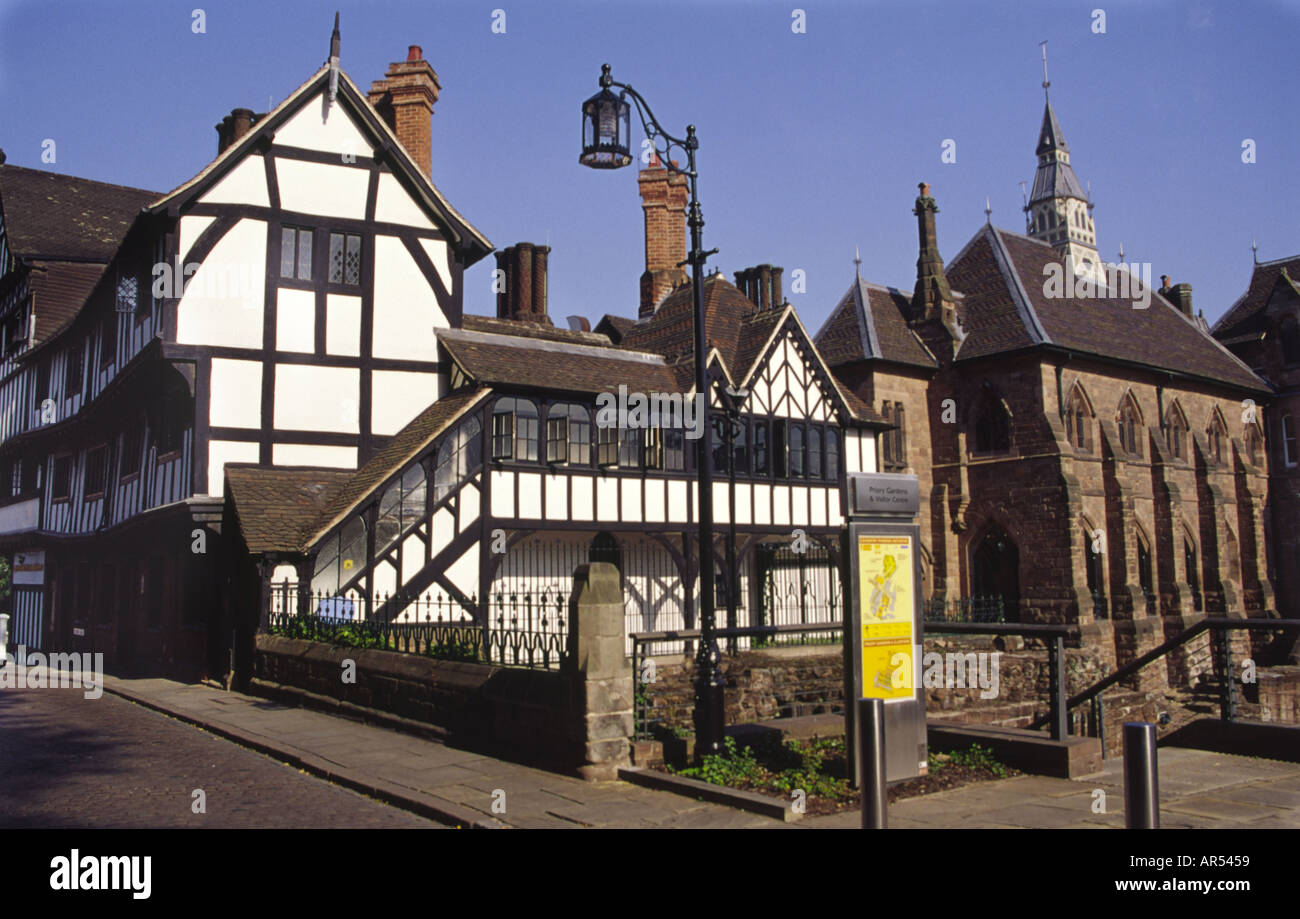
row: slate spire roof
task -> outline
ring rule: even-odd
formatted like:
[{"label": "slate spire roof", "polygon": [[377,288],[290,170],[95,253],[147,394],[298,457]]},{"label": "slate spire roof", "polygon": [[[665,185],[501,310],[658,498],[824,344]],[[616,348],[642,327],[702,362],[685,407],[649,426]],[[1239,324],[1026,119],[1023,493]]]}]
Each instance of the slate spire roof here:
[{"label": "slate spire roof", "polygon": [[1069,162],[1069,148],[1054,110],[1049,99],[1046,104],[1036,152],[1039,161],[1029,201],[1030,206],[1042,200],[1065,197],[1087,200],[1087,196]]}]

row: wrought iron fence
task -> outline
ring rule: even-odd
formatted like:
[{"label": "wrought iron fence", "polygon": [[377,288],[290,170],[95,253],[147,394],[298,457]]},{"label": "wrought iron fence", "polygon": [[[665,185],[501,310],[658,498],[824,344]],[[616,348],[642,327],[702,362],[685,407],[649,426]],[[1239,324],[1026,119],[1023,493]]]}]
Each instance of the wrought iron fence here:
[{"label": "wrought iron fence", "polygon": [[567,658],[569,594],[554,590],[526,592],[502,590],[491,595],[485,610],[473,595],[464,603],[444,593],[430,591],[413,597],[398,593],[369,596],[354,591],[341,594],[300,590],[298,583],[285,581],[272,585],[267,630],[272,634],[329,642],[333,644],[420,654],[444,660],[480,661],[509,666],[560,670]]},{"label": "wrought iron fence", "polygon": [[999,595],[952,598],[932,598],[926,601],[923,607],[923,617],[925,622],[955,622],[1002,623],[1006,621],[1004,601],[1003,597]]}]

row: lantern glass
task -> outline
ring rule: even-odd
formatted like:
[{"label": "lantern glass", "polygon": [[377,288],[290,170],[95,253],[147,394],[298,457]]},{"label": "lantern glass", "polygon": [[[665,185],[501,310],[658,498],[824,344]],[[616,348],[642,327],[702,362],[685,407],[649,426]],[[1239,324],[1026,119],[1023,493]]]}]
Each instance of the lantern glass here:
[{"label": "lantern glass", "polygon": [[582,152],[578,162],[591,168],[606,169],[620,168],[632,162],[629,146],[630,136],[630,107],[627,101],[605,88],[582,104]]}]

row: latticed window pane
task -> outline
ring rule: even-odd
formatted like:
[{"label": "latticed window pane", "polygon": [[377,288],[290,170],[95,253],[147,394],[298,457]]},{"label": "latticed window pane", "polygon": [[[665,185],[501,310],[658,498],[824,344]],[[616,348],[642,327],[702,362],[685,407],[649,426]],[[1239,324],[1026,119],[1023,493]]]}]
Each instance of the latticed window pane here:
[{"label": "latticed window pane", "polygon": [[329,271],[329,283],[342,283],[344,274],[344,234],[338,233],[330,233]]},{"label": "latticed window pane", "polygon": [[139,282],[135,276],[121,276],[118,281],[116,291],[116,307],[119,312],[134,312],[138,305],[138,292]]},{"label": "latticed window pane", "polygon": [[492,453],[493,459],[508,459],[513,458],[514,418],[512,411],[502,406],[492,416]]},{"label": "latticed window pane", "polygon": [[347,235],[344,268],[344,283],[351,285],[360,285],[361,249],[361,237],[356,235]]},{"label": "latticed window pane", "polygon": [[619,461],[618,448],[617,427],[597,427],[598,441],[598,452],[597,461],[600,466],[617,466]]},{"label": "latticed window pane", "polygon": [[296,249],[296,230],[289,228],[282,228],[282,244],[280,273],[282,277],[293,278],[295,271]]},{"label": "latticed window pane", "polygon": [[641,431],[637,429],[630,429],[621,432],[619,454],[619,466],[635,468],[640,466],[642,459],[641,454],[642,444]]},{"label": "latticed window pane", "polygon": [[298,253],[297,274],[298,280],[311,280],[312,274],[312,248],[313,240],[311,230],[299,230],[298,235]]},{"label": "latticed window pane", "polygon": [[590,416],[586,408],[574,404],[569,410],[568,425],[569,463],[586,465],[591,462],[591,445]]}]

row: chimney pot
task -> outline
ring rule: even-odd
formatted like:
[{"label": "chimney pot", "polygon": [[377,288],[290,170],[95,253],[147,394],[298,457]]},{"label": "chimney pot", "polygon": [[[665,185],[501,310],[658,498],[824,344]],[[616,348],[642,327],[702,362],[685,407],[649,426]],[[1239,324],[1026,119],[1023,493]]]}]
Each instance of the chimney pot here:
[{"label": "chimney pot", "polygon": [[407,61],[413,62],[423,60],[421,46],[413,44],[408,47],[408,54]]}]

